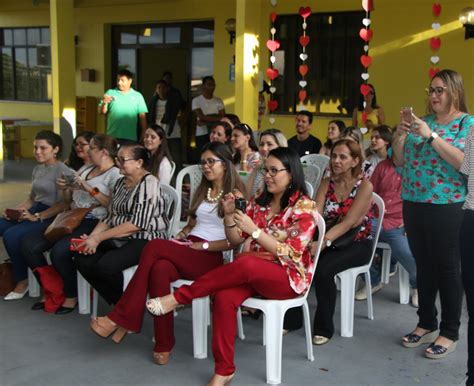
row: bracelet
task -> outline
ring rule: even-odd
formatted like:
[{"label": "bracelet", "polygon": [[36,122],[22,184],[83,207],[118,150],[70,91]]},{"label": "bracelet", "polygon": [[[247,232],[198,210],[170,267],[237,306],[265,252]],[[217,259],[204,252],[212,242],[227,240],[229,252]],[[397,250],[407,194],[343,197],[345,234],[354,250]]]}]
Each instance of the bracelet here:
[{"label": "bracelet", "polygon": [[43,222],[43,218],[42,220],[40,213],[36,212],[38,213],[34,213],[34,217],[38,220],[36,221]]},{"label": "bracelet", "polygon": [[224,223],[224,226],[227,228],[232,228],[237,226],[238,225],[234,222],[233,224],[229,224],[229,225]]},{"label": "bracelet", "polygon": [[100,193],[99,189],[96,187],[94,187],[89,193],[91,197],[94,197]]}]

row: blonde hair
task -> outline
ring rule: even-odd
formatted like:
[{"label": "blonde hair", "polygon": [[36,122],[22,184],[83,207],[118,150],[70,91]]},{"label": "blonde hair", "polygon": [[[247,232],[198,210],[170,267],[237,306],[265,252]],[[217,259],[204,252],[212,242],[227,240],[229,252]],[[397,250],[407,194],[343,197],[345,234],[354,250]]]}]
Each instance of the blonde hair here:
[{"label": "blonde hair", "polygon": [[[463,80],[461,75],[455,71],[446,69],[440,71],[432,78],[431,83],[435,78],[439,78],[443,82],[446,87],[446,91],[448,96],[448,101],[450,105],[454,106],[456,110],[466,113],[468,113],[464,87]],[[427,113],[434,113],[429,99],[428,97],[427,106]]]}]

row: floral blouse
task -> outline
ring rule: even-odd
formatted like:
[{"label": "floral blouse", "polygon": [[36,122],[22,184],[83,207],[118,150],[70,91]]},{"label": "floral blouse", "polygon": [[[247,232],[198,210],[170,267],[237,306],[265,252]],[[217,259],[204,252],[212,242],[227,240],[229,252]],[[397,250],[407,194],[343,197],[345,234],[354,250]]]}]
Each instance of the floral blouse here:
[{"label": "floral blouse", "polygon": [[[312,239],[316,229],[317,215],[316,203],[312,200],[296,191],[290,198],[287,207],[269,220],[267,220],[271,206],[263,207],[259,206],[253,198],[249,203],[246,213],[254,222],[258,227],[278,240],[277,249],[277,255],[278,261],[286,271],[289,279],[290,285],[295,292],[300,294],[305,292],[311,282],[314,262],[310,252]],[[255,251],[265,251],[255,239],[250,244],[250,250]],[[244,239],[249,235],[243,234]]]},{"label": "floral blouse", "polygon": [[[424,138],[418,135],[411,134],[407,136],[404,148],[404,155],[405,163],[402,169],[402,199],[414,202],[438,204],[446,204],[464,201],[466,190],[465,182],[460,172],[444,160],[440,156]],[[465,114],[453,120],[447,126],[436,123],[436,116],[432,114],[422,118],[433,132],[437,133],[440,137],[453,146],[463,151],[464,149],[469,128],[474,122],[474,117]]]},{"label": "floral blouse", "polygon": [[[347,215],[354,201],[364,177],[362,177],[356,182],[349,195],[348,198],[341,202],[338,201],[336,195],[334,182],[330,180],[326,196],[323,216],[327,225],[336,221],[341,221],[343,217]],[[355,237],[354,241],[372,240],[372,225],[373,211],[372,207],[364,218],[360,227],[360,230]]]}]

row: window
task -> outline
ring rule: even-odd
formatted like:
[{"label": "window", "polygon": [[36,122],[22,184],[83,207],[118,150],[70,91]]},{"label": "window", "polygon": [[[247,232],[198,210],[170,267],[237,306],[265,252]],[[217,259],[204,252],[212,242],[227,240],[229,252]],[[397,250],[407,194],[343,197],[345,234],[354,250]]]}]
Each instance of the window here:
[{"label": "window", "polygon": [[51,75],[51,66],[50,37],[49,28],[22,28],[0,29],[0,99],[7,100],[32,101],[46,101],[50,100],[50,93],[48,89],[48,81]]},{"label": "window", "polygon": [[[363,52],[364,43],[359,36],[359,31],[362,26],[361,21],[365,14],[361,12],[343,12],[339,13],[324,13],[312,14],[307,20],[307,34],[310,38],[310,42],[306,49],[308,57],[305,63],[309,66],[309,71],[305,78],[306,82],[307,97],[304,108],[318,115],[350,115],[357,105],[361,80],[360,74],[364,71],[359,59]],[[299,42],[299,38],[302,34],[302,18],[298,15],[285,15],[277,17],[276,24],[277,33],[275,38],[281,42],[280,50],[275,53],[276,59],[275,67],[279,69],[280,75],[274,82],[276,89],[275,98],[278,102],[278,113],[294,113],[300,103],[298,98],[300,74],[298,69],[302,62],[299,56],[302,51]]]}]

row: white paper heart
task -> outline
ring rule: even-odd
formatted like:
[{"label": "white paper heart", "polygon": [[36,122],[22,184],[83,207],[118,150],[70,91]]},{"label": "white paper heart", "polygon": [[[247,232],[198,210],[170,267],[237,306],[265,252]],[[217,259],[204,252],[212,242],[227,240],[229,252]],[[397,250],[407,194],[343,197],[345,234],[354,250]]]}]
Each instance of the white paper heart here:
[{"label": "white paper heart", "polygon": [[273,87],[273,86],[269,88],[270,93],[272,93],[272,94],[276,92],[276,87]]},{"label": "white paper heart", "polygon": [[270,117],[269,120],[270,123],[273,124],[275,123],[275,118],[274,117]]},{"label": "white paper heart", "polygon": [[363,104],[364,109],[365,109],[367,105],[366,101],[364,101]]},{"label": "white paper heart", "polygon": [[272,6],[276,6],[277,2],[277,0],[271,0],[270,2]]},{"label": "white paper heart", "polygon": [[302,25],[302,28],[305,29],[307,28],[307,24],[305,21]]},{"label": "white paper heart", "polygon": [[276,59],[276,57],[272,55],[270,58],[271,63],[275,63]]},{"label": "white paper heart", "polygon": [[432,28],[436,30],[440,28],[440,23],[433,23],[432,26]]},{"label": "white paper heart", "polygon": [[367,27],[371,24],[371,20],[367,18],[365,18],[362,20],[362,24]]},{"label": "white paper heart", "polygon": [[299,56],[302,61],[305,61],[308,57],[309,56],[305,53],[301,53]]},{"label": "white paper heart", "polygon": [[365,127],[361,127],[360,130],[362,134],[366,134],[368,131],[369,130]]},{"label": "white paper heart", "polygon": [[437,64],[438,63],[440,59],[439,56],[432,56],[430,59],[433,64]]},{"label": "white paper heart", "polygon": [[306,88],[307,82],[308,81],[303,80],[299,81],[299,83],[300,87],[304,88],[305,86]]},{"label": "white paper heart", "polygon": [[273,35],[276,33],[276,29],[275,28],[271,28],[270,33],[271,31],[272,36]]},{"label": "white paper heart", "polygon": [[363,73],[362,72],[361,77],[363,80],[368,80],[370,76],[369,75],[368,73]]},{"label": "white paper heart", "polygon": [[363,47],[365,52],[367,52],[369,48],[369,46],[368,45],[364,45],[364,47]]}]

